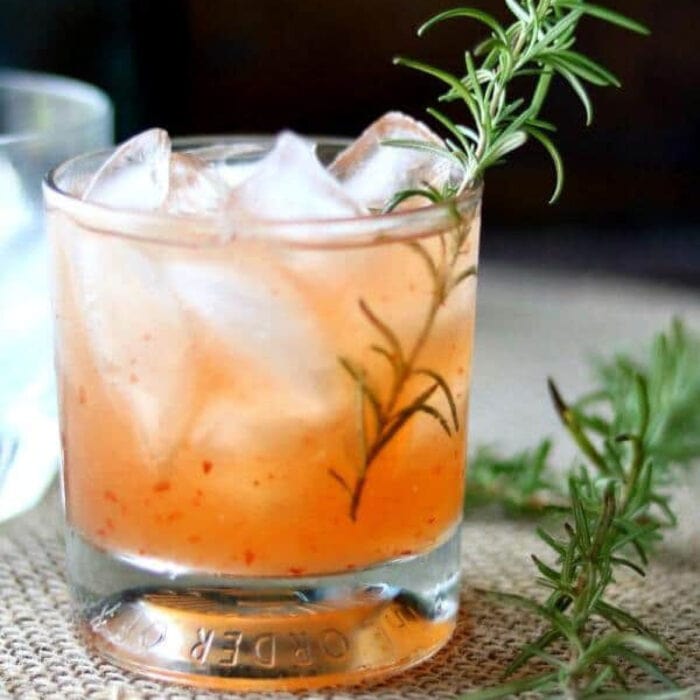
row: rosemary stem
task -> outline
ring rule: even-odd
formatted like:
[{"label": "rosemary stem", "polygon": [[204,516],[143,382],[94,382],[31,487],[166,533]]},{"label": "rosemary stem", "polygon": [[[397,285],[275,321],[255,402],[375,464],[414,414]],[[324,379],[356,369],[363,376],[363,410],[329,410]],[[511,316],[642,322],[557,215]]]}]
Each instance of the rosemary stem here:
[{"label": "rosemary stem", "polygon": [[397,417],[393,415],[397,403],[409,378],[415,368],[415,364],[431,332],[440,303],[437,292],[433,291],[433,299],[424,323],[418,337],[395,382],[384,414],[380,421],[378,433],[366,452],[358,479],[353,490],[350,509],[350,515],[353,521],[357,520],[357,515],[366,483],[368,471],[375,460],[389,441],[387,437],[392,421]]},{"label": "rosemary stem", "polygon": [[[420,330],[410,350],[396,372],[395,377],[386,405],[380,413],[375,436],[371,443],[364,448],[361,466],[352,493],[350,508],[350,517],[355,522],[366,485],[369,470],[379,455],[398,431],[402,428],[406,421],[402,414],[406,409],[397,410],[397,406],[404,392],[407,382],[416,371],[416,365],[432,331],[439,310],[454,287],[455,268],[459,259],[459,254],[468,234],[468,229],[458,212],[455,212],[456,226],[453,236],[451,254],[443,234],[440,238],[440,263],[434,266],[433,285],[430,304]],[[424,395],[427,399],[438,385],[434,384]]]},{"label": "rosemary stem", "polygon": [[431,332],[441,301],[437,298],[437,294],[434,292],[431,304],[420,332],[415,342],[398,379],[394,384],[387,406],[387,412],[389,417],[391,417],[398,401],[409,378],[413,372],[417,360]]}]

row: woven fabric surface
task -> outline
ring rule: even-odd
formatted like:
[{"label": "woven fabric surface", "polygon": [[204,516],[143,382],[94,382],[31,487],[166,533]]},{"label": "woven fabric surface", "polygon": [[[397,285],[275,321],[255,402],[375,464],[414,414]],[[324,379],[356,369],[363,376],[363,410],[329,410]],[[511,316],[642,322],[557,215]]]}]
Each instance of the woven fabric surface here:
[{"label": "woven fabric surface", "polygon": [[[498,443],[509,449],[531,444],[533,437],[554,432],[543,379],[551,373],[567,392],[575,393],[588,384],[583,360],[589,353],[639,348],[675,314],[683,316],[694,328],[700,328],[700,305],[695,294],[610,280],[565,278],[503,270],[486,270],[481,274],[478,331],[470,433],[479,443]],[[65,582],[60,510],[55,492],[37,510],[0,529],[0,697],[33,700],[130,699],[204,700],[222,697],[269,698],[270,694],[225,696],[150,681],[121,670],[87,651],[75,634],[71,622],[69,594]],[[276,697],[315,698],[397,699],[452,698],[469,689],[494,683],[517,649],[538,631],[537,621],[512,608],[497,605],[475,591],[480,588],[522,593],[531,592],[535,575],[528,554],[542,552],[532,524],[474,515],[464,526],[462,605],[457,633],[449,645],[430,660],[412,670],[377,685]],[[670,674],[686,687],[700,685],[700,484],[697,472],[675,495],[681,525],[659,549],[646,581],[624,574],[612,595],[667,639],[677,658],[666,666]]]}]

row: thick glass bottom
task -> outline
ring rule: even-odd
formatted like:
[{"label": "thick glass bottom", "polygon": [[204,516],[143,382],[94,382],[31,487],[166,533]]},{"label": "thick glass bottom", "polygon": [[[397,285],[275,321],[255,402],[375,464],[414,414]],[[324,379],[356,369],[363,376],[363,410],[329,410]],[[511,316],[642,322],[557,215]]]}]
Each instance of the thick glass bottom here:
[{"label": "thick glass bottom", "polygon": [[67,545],[69,570],[79,624],[89,644],[113,663],[152,677],[216,689],[241,690],[287,690],[354,683],[399,671],[428,658],[446,643],[455,627],[459,588],[459,528],[443,544],[426,553],[343,574],[292,578],[231,578],[182,569],[149,559],[117,556],[94,547],[75,532],[69,532]]}]

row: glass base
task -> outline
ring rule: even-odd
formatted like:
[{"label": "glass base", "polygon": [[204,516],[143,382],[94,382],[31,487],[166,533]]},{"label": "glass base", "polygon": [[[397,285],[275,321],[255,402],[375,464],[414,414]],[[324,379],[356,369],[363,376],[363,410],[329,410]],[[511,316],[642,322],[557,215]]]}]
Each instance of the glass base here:
[{"label": "glass base", "polygon": [[115,664],[155,678],[223,690],[289,690],[354,683],[399,671],[428,658],[446,643],[454,630],[459,596],[459,527],[446,541],[429,552],[346,574],[287,578],[232,578],[168,566],[152,559],[118,556],[99,550],[73,531],[68,533],[68,564],[80,628],[91,646]]}]

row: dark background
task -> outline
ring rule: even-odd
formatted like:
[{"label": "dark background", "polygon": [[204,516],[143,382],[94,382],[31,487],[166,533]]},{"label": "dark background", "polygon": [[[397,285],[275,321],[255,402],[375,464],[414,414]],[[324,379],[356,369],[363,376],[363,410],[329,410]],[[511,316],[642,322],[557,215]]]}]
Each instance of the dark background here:
[{"label": "dark background", "polygon": [[[430,79],[391,65],[392,55],[407,54],[459,71],[463,63],[463,51],[483,35],[479,27],[462,19],[438,29],[419,41],[413,30],[430,15],[459,3],[446,0],[145,0],[2,0],[0,11],[0,65],[62,73],[98,84],[110,94],[117,108],[117,139],[156,124],[176,134],[276,131],[286,126],[305,133],[353,135],[386,110],[398,108],[420,118],[441,88]],[[700,132],[699,93],[700,85],[699,0],[608,0],[608,4],[650,25],[654,35],[645,39],[588,19],[582,27],[579,47],[612,69],[623,80],[623,89],[593,89],[597,122],[586,130],[580,104],[563,84],[553,91],[544,115],[560,126],[558,139],[567,167],[567,183],[561,200],[552,208],[546,205],[552,186],[551,166],[546,156],[533,145],[514,155],[507,167],[491,171],[487,179],[485,256],[578,271],[601,270],[700,286],[700,230],[698,223]],[[503,17],[502,0],[483,0],[474,4]]]}]

